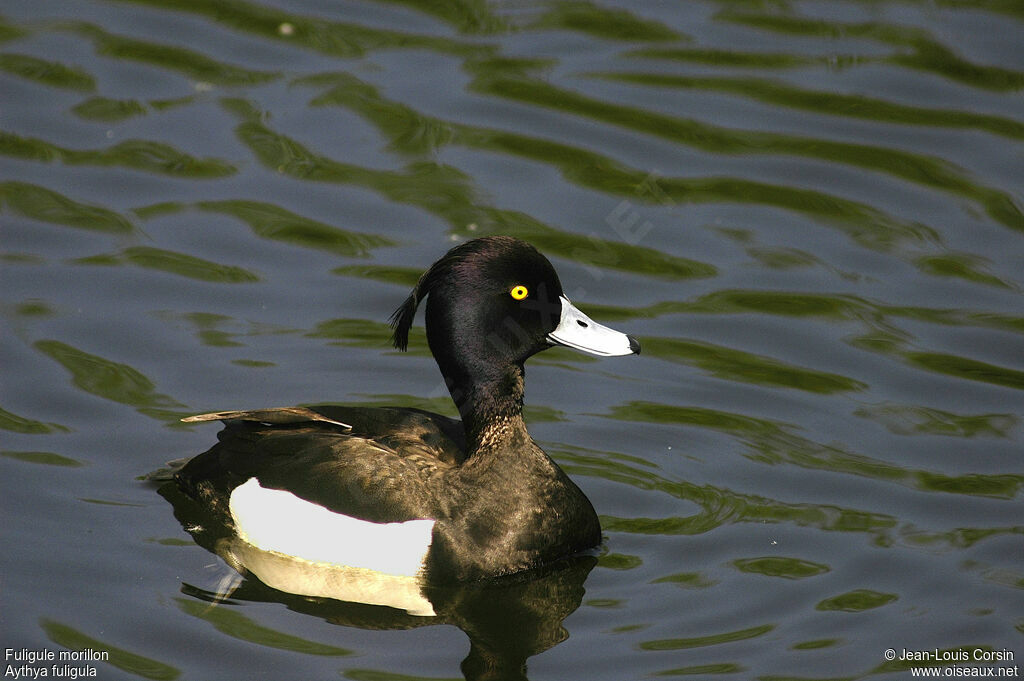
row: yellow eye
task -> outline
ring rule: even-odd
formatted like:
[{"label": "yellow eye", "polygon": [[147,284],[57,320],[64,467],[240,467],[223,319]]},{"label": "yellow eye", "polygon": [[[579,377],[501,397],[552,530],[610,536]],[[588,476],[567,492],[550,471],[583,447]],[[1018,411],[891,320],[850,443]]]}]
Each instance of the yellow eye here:
[{"label": "yellow eye", "polygon": [[529,292],[525,286],[521,285],[516,285],[510,290],[510,294],[514,299],[519,300],[523,300],[528,296]]}]

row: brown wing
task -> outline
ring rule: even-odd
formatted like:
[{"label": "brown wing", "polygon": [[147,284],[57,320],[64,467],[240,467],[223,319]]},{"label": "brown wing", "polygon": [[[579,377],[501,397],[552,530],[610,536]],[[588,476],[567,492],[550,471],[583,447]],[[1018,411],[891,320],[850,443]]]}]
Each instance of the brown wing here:
[{"label": "brown wing", "polygon": [[192,459],[175,477],[184,490],[226,518],[231,489],[255,476],[263,487],[286,489],[304,499],[340,513],[375,522],[397,522],[416,518],[437,517],[446,504],[434,493],[444,472],[460,464],[464,457],[460,422],[425,411],[393,408],[346,407],[327,406],[226,412],[189,417],[190,422],[224,419],[226,426],[218,435],[219,442],[207,452]]}]

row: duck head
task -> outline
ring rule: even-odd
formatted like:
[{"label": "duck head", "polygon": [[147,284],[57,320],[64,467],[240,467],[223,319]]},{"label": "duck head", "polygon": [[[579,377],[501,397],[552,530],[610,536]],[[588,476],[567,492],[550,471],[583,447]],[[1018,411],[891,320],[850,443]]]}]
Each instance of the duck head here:
[{"label": "duck head", "polygon": [[394,347],[404,350],[407,346],[409,329],[419,303],[426,297],[426,330],[429,345],[464,419],[476,406],[506,397],[521,411],[523,364],[529,357],[556,344],[599,356],[639,354],[640,346],[637,339],[594,322],[569,302],[551,263],[534,246],[513,237],[495,236],[476,239],[454,247],[423,274],[409,296],[391,317]]}]

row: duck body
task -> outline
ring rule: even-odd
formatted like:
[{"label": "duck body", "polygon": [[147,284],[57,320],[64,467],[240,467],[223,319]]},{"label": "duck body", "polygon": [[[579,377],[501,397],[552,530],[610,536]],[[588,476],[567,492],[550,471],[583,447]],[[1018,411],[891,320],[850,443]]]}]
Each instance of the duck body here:
[{"label": "duck body", "polygon": [[[274,410],[220,415],[227,421],[215,447],[190,461],[176,476],[178,485],[246,539],[259,535],[249,528],[238,501],[242,489],[268,500],[273,497],[259,490],[278,490],[334,514],[368,522],[364,544],[406,540],[406,546],[350,547],[379,549],[379,555],[394,556],[389,564],[374,566],[390,572],[410,572],[394,565],[411,565],[413,575],[422,567],[424,578],[433,583],[468,581],[511,573],[548,563],[600,544],[600,521],[587,497],[531,439],[521,421],[468,460],[460,421],[416,409],[322,406],[308,411],[351,425],[353,430],[288,414],[294,422],[262,422]],[[400,532],[388,533],[387,528],[424,519],[432,522],[427,546],[416,545]],[[354,532],[343,526],[348,537],[330,536],[331,524],[322,523],[311,539],[315,544],[350,543]],[[294,526],[304,518],[301,514],[272,518],[294,539],[303,536]],[[330,553],[308,548],[281,552],[316,561]],[[258,541],[259,548],[278,551],[279,542]],[[363,557],[350,560],[372,566],[373,559]]]},{"label": "duck body", "polygon": [[413,408],[318,406],[203,414],[186,421],[224,421],[217,445],[188,462],[174,477],[180,489],[212,513],[241,539],[262,550],[307,561],[412,578],[428,583],[464,582],[513,573],[549,563],[599,545],[602,536],[597,514],[587,497],[530,437],[522,417],[524,360],[551,345],[564,344],[601,355],[638,353],[636,340],[596,324],[567,303],[551,264],[530,245],[507,237],[489,237],[457,246],[429,269],[392,319],[395,347],[405,348],[408,330],[419,302],[427,297],[427,339],[462,417],[461,421]]}]

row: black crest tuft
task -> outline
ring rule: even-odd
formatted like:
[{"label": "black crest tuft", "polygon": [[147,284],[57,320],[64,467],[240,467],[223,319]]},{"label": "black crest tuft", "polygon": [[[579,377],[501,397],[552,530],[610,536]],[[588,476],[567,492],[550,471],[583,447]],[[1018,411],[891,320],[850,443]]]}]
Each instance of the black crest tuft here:
[{"label": "black crest tuft", "polygon": [[420,278],[405,301],[397,308],[390,318],[390,325],[393,330],[392,340],[394,347],[402,351],[407,349],[409,332],[417,309],[420,303],[430,292],[438,278],[444,276],[459,253],[464,250],[467,244],[463,244],[452,249],[445,255],[431,266]]},{"label": "black crest tuft", "polygon": [[402,351],[406,351],[408,343],[408,334],[420,301],[419,290],[419,282],[407,299],[394,311],[389,320],[390,325],[393,330],[392,341],[394,347]]},{"label": "black crest tuft", "polygon": [[472,269],[474,265],[484,261],[491,261],[514,252],[525,251],[543,258],[532,246],[512,237],[502,236],[490,236],[472,240],[454,247],[438,260],[422,275],[410,294],[391,316],[389,322],[393,331],[392,340],[394,347],[403,351],[407,350],[409,332],[418,306],[438,284],[448,278],[453,278],[453,271]]}]

